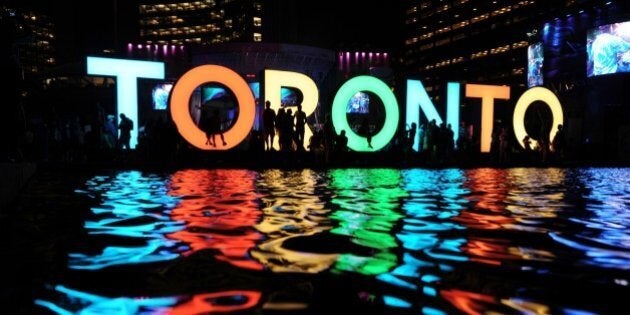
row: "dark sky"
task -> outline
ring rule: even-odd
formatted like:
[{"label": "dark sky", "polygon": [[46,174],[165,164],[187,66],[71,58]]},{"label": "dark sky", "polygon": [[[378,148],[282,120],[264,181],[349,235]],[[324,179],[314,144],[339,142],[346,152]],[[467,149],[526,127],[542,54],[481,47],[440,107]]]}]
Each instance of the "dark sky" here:
[{"label": "dark sky", "polygon": [[368,47],[389,49],[393,47],[400,42],[400,24],[398,1],[363,1],[359,2],[351,1],[336,1],[325,0],[321,1],[300,1],[299,14],[301,18],[300,22],[302,35],[307,40],[327,46],[338,46],[350,48]]}]

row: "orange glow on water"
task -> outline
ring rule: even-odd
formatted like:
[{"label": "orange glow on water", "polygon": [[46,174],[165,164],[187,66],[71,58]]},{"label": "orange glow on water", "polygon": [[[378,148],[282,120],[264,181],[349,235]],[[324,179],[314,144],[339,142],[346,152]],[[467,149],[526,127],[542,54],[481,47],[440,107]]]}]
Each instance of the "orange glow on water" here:
[{"label": "orange glow on water", "polygon": [[[178,315],[201,314],[220,312],[220,313],[242,311],[253,307],[257,305],[262,295],[259,291],[223,291],[225,292],[220,292],[195,295],[190,301],[176,306],[166,312],[169,315]],[[230,297],[245,297],[246,301],[242,304],[223,305],[213,304],[213,300],[229,298]]]},{"label": "orange glow on water", "polygon": [[484,310],[489,309],[483,304],[487,303],[496,304],[496,302],[494,298],[490,296],[486,295],[469,292],[455,289],[448,290],[442,290],[440,293],[444,299],[448,300],[451,303],[458,309],[467,314],[472,315],[479,315],[484,313]]},{"label": "orange glow on water", "polygon": [[506,170],[498,169],[478,169],[473,171],[469,171],[466,175],[468,179],[465,186],[471,190],[471,194],[468,198],[473,206],[474,211],[468,210],[463,211],[454,220],[459,222],[470,228],[485,229],[499,229],[514,222],[513,218],[502,214],[506,209],[505,203],[508,193],[509,183],[507,177],[508,175]]},{"label": "orange glow on water", "polygon": [[201,250],[212,249],[217,251],[216,258],[236,266],[249,269],[260,270],[264,267],[249,257],[249,251],[263,238],[262,234],[253,228],[260,219],[262,214],[258,207],[257,201],[258,196],[254,189],[254,173],[246,170],[185,170],[173,174],[169,188],[169,196],[182,197],[180,202],[171,212],[171,219],[186,222],[186,229],[167,235],[172,239],[182,241],[190,246],[190,250],[183,252],[185,256]]},{"label": "orange glow on water", "polygon": [[[179,132],[185,140],[199,149],[208,150],[228,150],[240,144],[249,134],[253,125],[255,117],[255,103],[254,96],[246,81],[230,68],[214,65],[202,65],[194,68],[185,73],[177,82],[172,89],[170,103],[170,110],[172,118]],[[237,100],[238,106],[238,117],[232,127],[223,133],[227,145],[217,142],[217,147],[213,147],[206,143],[206,133],[198,127],[190,115],[190,98],[196,88],[205,83],[211,82],[223,84],[233,92]]]}]

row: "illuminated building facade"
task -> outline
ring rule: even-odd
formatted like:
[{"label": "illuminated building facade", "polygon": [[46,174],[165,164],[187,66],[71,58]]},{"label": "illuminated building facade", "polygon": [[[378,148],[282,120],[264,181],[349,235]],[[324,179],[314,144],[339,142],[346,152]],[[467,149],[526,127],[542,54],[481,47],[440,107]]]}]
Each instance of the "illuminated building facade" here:
[{"label": "illuminated building facade", "polygon": [[404,67],[412,74],[420,74],[429,92],[435,95],[441,95],[440,84],[449,80],[469,80],[477,82],[501,82],[517,86],[525,83],[528,40],[527,34],[535,24],[534,20],[543,12],[541,8],[548,6],[547,1],[521,0],[467,0],[441,1],[408,1],[405,10],[405,32]]},{"label": "illuminated building facade", "polygon": [[[623,10],[620,1],[586,0],[543,1],[539,0],[460,0],[448,1],[407,1],[405,8],[405,37],[403,58],[403,67],[408,75],[416,75],[423,80],[431,94],[439,97],[442,82],[464,80],[478,82],[501,82],[515,86],[527,88],[527,49],[529,45],[544,41],[546,55],[550,52],[557,57],[575,57],[576,53],[584,53],[586,28],[603,24],[612,19],[616,12]],[[563,65],[547,60],[545,66],[549,73]],[[578,70],[575,66],[565,67],[564,71],[579,73],[584,78],[582,62]]]},{"label": "illuminated building facade", "polygon": [[249,42],[262,42],[262,1],[238,0],[209,0],[189,1],[167,0],[142,0],[139,5],[139,21],[140,41],[146,44],[207,44],[238,41]]},{"label": "illuminated building facade", "polygon": [[[627,117],[626,110],[613,110],[616,114],[607,114],[614,105],[627,103],[627,93],[618,93],[629,79],[626,74],[592,77],[587,77],[587,34],[590,30],[608,24],[629,21],[627,1],[593,0],[573,0],[553,1],[531,0],[441,0],[437,1],[405,1],[404,49],[401,58],[401,74],[421,80],[432,100],[439,104],[446,104],[447,82],[462,82],[488,84],[509,84],[512,88],[512,94],[519,94],[530,87],[540,85],[548,88],[559,97],[567,114],[567,139],[575,148],[587,143],[609,141],[611,148],[616,140],[596,140],[592,134],[618,134],[619,123],[613,123],[606,117]],[[464,100],[461,104],[462,120],[475,126],[472,136],[479,137],[478,122],[473,118],[478,116],[479,106],[471,101]],[[528,80],[528,49],[537,45],[540,49],[539,80]],[[511,120],[511,109],[515,100],[496,106],[495,119],[506,123]],[[526,118],[533,129],[543,129],[545,124],[529,114]],[[598,124],[613,126],[612,130],[597,132],[593,131]]]},{"label": "illuminated building facade", "polygon": [[55,40],[54,29],[54,25],[50,17],[31,10],[19,10],[3,7],[2,11],[3,18],[8,20],[13,29],[14,42],[13,53],[16,55],[22,77],[25,78],[56,65],[54,42]]}]

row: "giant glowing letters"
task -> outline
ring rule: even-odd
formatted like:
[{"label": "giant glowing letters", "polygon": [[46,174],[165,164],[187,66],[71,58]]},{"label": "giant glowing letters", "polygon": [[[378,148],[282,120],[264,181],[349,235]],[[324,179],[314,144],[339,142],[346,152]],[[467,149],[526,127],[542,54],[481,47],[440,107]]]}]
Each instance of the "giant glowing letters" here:
[{"label": "giant glowing letters", "polygon": [[[513,114],[513,127],[516,138],[524,149],[523,140],[527,134],[524,123],[525,114],[528,107],[535,101],[541,101],[547,104],[551,110],[552,114],[552,126],[548,143],[551,143],[557,132],[557,126],[563,124],[564,118],[562,109],[559,99],[550,90],[540,87],[535,87],[526,91],[519,99],[515,107]],[[533,147],[538,147],[538,142],[533,139],[531,143]]]},{"label": "giant glowing letters", "polygon": [[[240,144],[249,134],[254,124],[255,114],[255,105],[254,96],[247,83],[239,74],[228,68],[217,65],[200,65],[186,72],[176,83],[171,91],[170,102],[170,110],[172,118],[183,138],[196,147],[205,150],[227,150]],[[357,151],[371,152],[385,147],[394,137],[398,128],[400,115],[398,103],[391,89],[379,79],[369,76],[358,76],[347,81],[339,89],[334,98],[331,110],[331,116],[335,132],[347,131],[349,149]],[[193,120],[190,113],[190,100],[194,90],[204,83],[218,83],[232,91],[238,104],[238,115],[235,122],[224,134],[227,145],[217,143],[216,147],[206,144],[206,135]],[[87,73],[93,75],[115,76],[117,80],[117,112],[125,114],[134,121],[138,123],[137,86],[137,78],[164,79],[164,63],[157,62],[91,57],[87,57]],[[376,95],[382,100],[385,111],[385,120],[383,126],[372,137],[372,148],[368,147],[367,139],[353,131],[348,122],[346,114],[346,106],[349,99],[358,91],[367,91]],[[304,74],[288,71],[264,70],[264,84],[265,98],[271,102],[273,110],[279,109],[281,98],[281,87],[290,87],[300,90],[303,96],[302,107],[307,117],[315,111],[319,97],[317,87],[313,80]],[[494,100],[510,100],[510,88],[506,86],[465,84],[465,94],[466,98],[481,98],[481,123],[480,152],[489,152],[493,126]],[[527,135],[524,124],[525,111],[533,102],[542,101],[550,107],[553,117],[553,127],[549,136],[551,141],[557,131],[556,126],[563,123],[563,114],[561,105],[557,97],[548,89],[541,87],[535,87],[526,91],[518,100],[514,110],[513,119],[514,134],[519,141]],[[428,121],[435,120],[438,125],[443,121],[420,80],[407,80],[406,123],[420,125],[420,110],[425,115]],[[451,126],[456,141],[459,129],[460,84],[449,82],[447,86],[447,105],[446,120]],[[132,132],[132,148],[136,145],[137,127]],[[313,132],[307,126],[304,139],[309,139]],[[417,137],[414,142],[414,149],[419,151],[418,145],[420,141]]]},{"label": "giant glowing letters", "polygon": [[[124,114],[133,121],[135,125],[138,126],[138,107],[137,78],[164,79],[165,75],[164,67],[164,63],[160,62],[155,62],[95,57],[87,57],[87,74],[96,75],[115,76],[117,89],[117,114]],[[135,148],[137,142],[138,128],[136,127],[131,132],[130,148]]]},{"label": "giant glowing letters", "polygon": [[481,152],[490,152],[490,149],[492,137],[494,114],[494,99],[498,99],[509,100],[510,96],[510,88],[506,86],[482,85],[472,84],[466,84],[466,97],[477,98],[481,98],[482,102],[481,117],[481,137],[480,142],[481,148]]},{"label": "giant glowing letters", "polygon": [[[172,118],[179,132],[183,138],[196,147],[205,150],[226,150],[234,147],[244,140],[251,130],[254,123],[255,113],[255,103],[253,94],[242,77],[232,70],[225,67],[214,65],[202,65],[194,68],[185,73],[175,84],[171,92],[170,103],[170,110]],[[196,88],[202,84],[211,82],[221,83],[233,92],[236,97],[239,109],[238,118],[231,128],[224,133],[224,137],[226,145],[217,142],[216,147],[208,145],[205,132],[197,127],[190,114],[189,107],[191,95]]]},{"label": "giant glowing letters", "polygon": [[[299,89],[303,95],[302,106],[302,110],[308,118],[316,109],[319,95],[317,87],[314,81],[309,77],[303,74],[289,71],[269,70],[264,70],[264,93],[266,100],[270,101],[272,109],[277,112],[281,105],[281,87],[289,87]],[[305,127],[304,139],[310,139],[313,133],[307,123]],[[278,143],[279,137],[274,137],[274,148],[279,149]]]},{"label": "giant glowing letters", "polygon": [[[335,132],[338,134],[345,129],[348,139],[348,147],[353,150],[366,152],[378,150],[387,145],[394,136],[398,127],[399,115],[398,105],[395,96],[388,86],[380,80],[369,76],[359,76],[351,79],[342,85],[335,96],[332,107],[331,114]],[[383,126],[379,132],[372,136],[371,145],[370,149],[366,138],[355,133],[348,124],[346,113],[346,108],[348,101],[357,91],[368,91],[373,93],[380,97],[383,102],[385,109],[385,121]]]},{"label": "giant glowing letters", "polygon": [[[439,125],[443,122],[425,89],[421,81],[415,80],[407,80],[407,97],[406,120],[407,125],[414,123],[419,127],[420,117],[418,109],[414,104],[418,104],[423,113],[427,116],[427,121],[435,120],[436,124]],[[460,84],[449,82],[447,85],[447,115],[446,113],[447,122],[451,127],[454,133],[454,140],[457,144],[459,125],[459,116]],[[420,133],[417,132],[413,148],[416,151],[422,150],[418,146],[420,142]]]}]

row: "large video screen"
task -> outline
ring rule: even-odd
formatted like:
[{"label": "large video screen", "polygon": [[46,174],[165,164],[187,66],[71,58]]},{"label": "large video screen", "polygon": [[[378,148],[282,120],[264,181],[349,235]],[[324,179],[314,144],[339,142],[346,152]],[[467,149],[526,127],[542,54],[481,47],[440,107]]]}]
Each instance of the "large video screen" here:
[{"label": "large video screen", "polygon": [[630,72],[630,22],[624,22],[600,26],[590,30],[587,34],[587,77],[625,72]]},{"label": "large video screen", "polygon": [[169,96],[173,86],[173,83],[158,83],[153,87],[152,94],[152,101],[154,110],[167,110]]},{"label": "large video screen", "polygon": [[356,92],[348,102],[347,107],[346,113],[359,114],[365,114],[369,113],[369,104],[370,100],[368,94],[363,92]]},{"label": "large video screen", "polygon": [[[289,106],[293,106],[297,105],[298,99],[298,92],[291,88],[281,87],[281,105]],[[259,99],[260,95],[260,82],[250,82],[249,85],[250,88],[254,94],[255,99]]]},{"label": "large video screen", "polygon": [[209,102],[219,100],[226,100],[226,102],[228,97],[229,99],[229,95],[226,89],[220,86],[202,86],[201,90],[202,104],[206,104]]},{"label": "large video screen", "polygon": [[542,42],[528,46],[528,68],[527,79],[529,88],[543,85],[543,65],[544,59],[543,46]]}]

